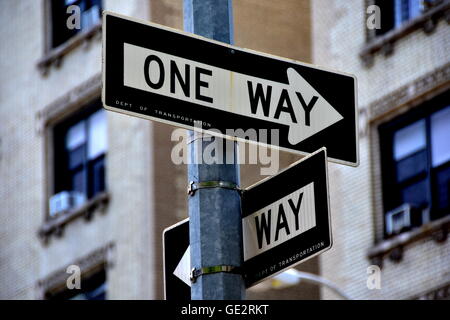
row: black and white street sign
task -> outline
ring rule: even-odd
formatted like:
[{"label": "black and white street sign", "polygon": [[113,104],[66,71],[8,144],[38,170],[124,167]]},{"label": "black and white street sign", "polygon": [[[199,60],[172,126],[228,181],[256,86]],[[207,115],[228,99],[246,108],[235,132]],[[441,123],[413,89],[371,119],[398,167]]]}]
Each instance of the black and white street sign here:
[{"label": "black and white street sign", "polygon": [[163,233],[164,286],[165,300],[191,300],[190,275],[190,258],[189,235],[189,219],[186,219],[178,223],[165,229]]},{"label": "black and white street sign", "polygon": [[[323,146],[327,148],[330,160],[340,163],[358,166],[358,152],[356,80],[354,76],[299,62],[232,46],[158,25],[104,12],[103,21],[103,81],[102,100],[106,109],[137,116],[189,129],[199,122],[210,133],[243,141],[248,139],[260,144],[278,147],[282,150],[308,155]],[[273,132],[278,132],[278,136],[272,136]]]},{"label": "black and white street sign", "polygon": [[[277,175],[264,180],[248,188],[243,192],[242,203],[243,256],[244,260],[243,266],[245,283],[247,288],[288,269],[331,248],[332,244],[326,153],[326,148],[321,149],[295,163]],[[165,295],[167,300],[178,299],[190,300],[190,258],[189,235],[189,218],[164,230],[163,236],[164,248],[164,265]]]},{"label": "black and white street sign", "polygon": [[326,149],[322,148],[311,155],[290,166],[285,170],[246,189],[242,197],[243,254],[246,286],[249,287],[265,279],[292,267],[331,248],[332,244],[327,172]]}]

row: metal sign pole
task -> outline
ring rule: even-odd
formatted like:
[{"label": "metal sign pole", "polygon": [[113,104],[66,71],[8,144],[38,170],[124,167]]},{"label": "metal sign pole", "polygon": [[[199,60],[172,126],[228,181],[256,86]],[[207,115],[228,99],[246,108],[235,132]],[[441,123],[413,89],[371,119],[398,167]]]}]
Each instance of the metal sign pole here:
[{"label": "metal sign pole", "polygon": [[[190,237],[191,257],[191,296],[193,300],[200,300],[245,299],[245,286],[241,272],[242,258],[242,239],[241,214],[239,184],[239,167],[237,163],[237,143],[223,140],[221,144],[216,142],[217,137],[209,137],[205,139],[197,132],[189,131],[189,163],[188,167],[189,195]],[[184,27],[187,31],[216,40],[228,43],[233,43],[233,31],[232,0],[184,0]],[[228,142],[233,144],[233,155],[227,154],[234,160],[234,164],[226,164],[227,155],[224,149],[222,154],[214,156],[222,163],[204,164],[202,151],[212,143],[225,147]]]}]

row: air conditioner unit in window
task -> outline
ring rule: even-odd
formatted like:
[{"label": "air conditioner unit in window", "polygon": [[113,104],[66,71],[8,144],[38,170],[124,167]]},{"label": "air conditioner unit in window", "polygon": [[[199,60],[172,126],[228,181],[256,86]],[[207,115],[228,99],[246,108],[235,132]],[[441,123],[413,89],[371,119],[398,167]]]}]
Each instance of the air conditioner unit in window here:
[{"label": "air conditioner unit in window", "polygon": [[63,191],[54,195],[50,198],[49,203],[50,210],[49,212],[52,217],[62,212],[71,210],[76,208],[82,205],[86,201],[85,194],[75,191]]},{"label": "air conditioner unit in window", "polygon": [[409,204],[404,204],[399,207],[386,213],[385,217],[386,221],[386,231],[387,235],[394,235],[399,233],[405,229],[408,229],[412,227],[413,215],[416,215],[416,211],[419,209]]}]

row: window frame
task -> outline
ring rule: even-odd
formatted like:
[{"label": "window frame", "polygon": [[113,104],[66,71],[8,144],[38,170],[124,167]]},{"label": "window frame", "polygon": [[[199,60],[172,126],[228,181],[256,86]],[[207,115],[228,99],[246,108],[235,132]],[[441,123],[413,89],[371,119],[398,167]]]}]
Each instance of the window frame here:
[{"label": "window frame", "polygon": [[[69,129],[84,120],[85,124],[84,132],[86,136],[86,140],[83,144],[84,151],[83,160],[80,165],[83,172],[85,187],[84,193],[87,201],[91,200],[98,194],[107,190],[106,175],[104,171],[103,190],[95,190],[95,182],[92,173],[94,165],[99,161],[103,161],[104,170],[106,171],[106,160],[109,149],[89,160],[88,150],[89,146],[89,127],[87,123],[89,118],[97,112],[103,110],[101,101],[97,99],[83,107],[82,109],[60,121],[53,126],[53,149],[59,148],[58,155],[53,152],[54,157],[53,164],[53,194],[59,192],[67,190],[68,181],[63,181],[74,177],[68,172],[78,170],[75,168],[70,168],[66,167],[68,160],[69,151],[66,148],[65,142]],[[64,170],[62,181],[58,179],[56,174],[58,170]],[[65,189],[62,185],[66,185]],[[55,136],[55,131],[58,132]]]},{"label": "window frame", "polygon": [[425,34],[431,34],[435,29],[441,19],[449,23],[450,1],[445,1],[438,3],[432,7],[428,8],[420,15],[407,21],[397,28],[390,29],[390,30],[383,34],[376,36],[376,29],[372,30],[368,29],[366,23],[369,16],[366,10],[370,5],[374,5],[376,1],[374,0],[365,0],[363,27],[365,31],[366,41],[361,50],[359,55],[365,68],[369,68],[373,66],[375,61],[375,56],[380,53],[387,57],[394,53],[395,43],[412,33],[422,29]]},{"label": "window frame", "polygon": [[116,258],[116,246],[115,242],[108,242],[101,246],[94,249],[87,254],[76,258],[69,263],[61,265],[54,271],[45,275],[44,277],[38,280],[35,287],[36,289],[36,299],[45,300],[47,293],[57,293],[64,290],[67,290],[66,282],[69,275],[66,268],[70,265],[74,265],[79,266],[81,273],[81,279],[86,278],[103,270],[105,272],[106,284],[106,299],[108,299],[108,287],[110,282],[109,275],[110,267],[114,265]]},{"label": "window frame", "polygon": [[[382,36],[395,30],[402,29],[404,25],[421,17],[422,16],[427,14],[427,12],[443,4],[438,2],[434,5],[428,8],[427,9],[424,5],[421,9],[419,14],[415,16],[410,16],[411,12],[408,12],[408,18],[404,19],[401,19],[400,23],[398,23],[398,16],[397,8],[402,4],[398,3],[405,0],[366,0],[366,8],[371,5],[375,5],[379,7],[381,12],[381,25],[382,29],[367,30],[366,39],[368,42],[372,40]],[[387,20],[382,18],[387,16],[385,14],[386,9],[385,7],[390,7],[392,13]],[[383,29],[383,24],[388,23],[388,28]],[[408,9],[411,1],[412,0],[408,0]],[[390,4],[386,4],[387,1],[391,2]]]},{"label": "window frame", "polygon": [[[102,287],[104,288],[104,293],[105,299],[101,300],[108,300],[108,280],[107,273],[106,264],[107,263],[103,262],[87,271],[80,273],[80,289],[75,288],[71,289],[68,289],[67,286],[60,286],[56,288],[52,288],[48,289],[44,292],[44,300],[71,300],[81,294],[86,294],[86,285],[91,285],[97,282],[102,281],[100,285],[95,288],[89,288],[92,290],[88,290],[88,294]],[[94,300],[99,300],[97,299],[91,299]]]},{"label": "window frame", "polygon": [[380,148],[378,126],[410,111],[445,93],[450,91],[450,84],[447,76],[450,70],[450,63],[445,63],[437,67],[407,83],[372,101],[366,106],[368,117],[368,133],[370,158],[371,202],[373,232],[372,245],[367,252],[368,261],[382,267],[385,259],[389,259],[395,262],[400,262],[405,250],[419,241],[434,241],[438,245],[446,241],[450,232],[450,215],[436,221],[432,221],[424,227],[404,233],[399,236],[388,239],[383,238],[384,224],[384,212],[383,207]]},{"label": "window frame", "polygon": [[[415,16],[411,16],[410,7],[411,1],[421,1],[417,0],[407,0],[408,12],[408,17],[403,19],[403,13],[405,12],[399,13],[397,9],[404,9],[402,2],[406,0],[373,0],[372,3],[380,7],[381,15],[381,25],[382,29],[377,29],[373,30],[371,37],[376,38],[385,35],[393,30],[400,29],[408,22],[417,18],[426,13],[427,9],[425,7],[421,8],[419,14]],[[386,19],[386,13],[385,13],[388,8],[390,9],[390,14]],[[383,26],[388,22],[388,27],[383,30]],[[390,1],[389,5],[385,2]],[[400,16],[400,22],[399,19],[399,14]]]},{"label": "window frame", "polygon": [[[82,29],[57,47],[53,47],[53,30],[52,7],[51,0],[43,0],[43,22],[44,20],[43,35],[44,43],[42,57],[37,63],[37,66],[40,71],[42,76],[47,76],[52,66],[59,68],[65,56],[80,46],[85,46],[94,40],[101,41],[101,35],[102,20],[101,16],[98,23],[85,30]],[[104,0],[101,0],[102,6],[100,11],[104,11]]]},{"label": "window frame", "polygon": [[[99,0],[100,4],[100,9],[98,21],[93,25],[88,28],[85,28],[81,25],[79,30],[72,31],[73,34],[60,43],[56,45],[54,45],[55,40],[54,36],[54,24],[55,20],[53,16],[53,3],[51,3],[56,0],[49,0],[48,3],[49,9],[48,7],[49,13],[49,19],[48,23],[51,25],[49,29],[50,33],[48,34],[49,38],[48,44],[50,50],[55,49],[62,46],[72,38],[76,36],[81,33],[85,32],[88,30],[92,29],[92,27],[101,22],[101,13],[103,9],[103,0]],[[74,5],[80,6],[80,2],[90,1],[91,2],[97,0],[74,0],[74,3],[69,5],[64,4],[62,7],[67,9],[69,6]],[[70,16],[68,13],[64,12],[66,19]],[[83,11],[79,13],[83,15]],[[61,0],[59,1],[65,1]]]},{"label": "window frame", "polygon": [[[420,179],[416,176],[424,175],[427,180],[427,189],[428,207],[430,210],[430,222],[446,216],[450,214],[450,212],[443,216],[432,219],[435,212],[434,206],[436,199],[436,195],[433,191],[436,186],[436,172],[443,167],[450,166],[450,160],[433,168],[431,160],[431,117],[433,113],[444,109],[450,106],[450,91],[447,91],[409,111],[381,124],[377,127],[378,141],[380,153],[381,186],[382,200],[382,224],[383,228],[382,233],[382,238],[387,239],[389,238],[386,232],[386,223],[385,218],[387,212],[396,208],[402,204],[394,205],[395,201],[400,197],[398,193],[403,189],[399,185],[408,183],[404,181],[394,185],[393,180],[396,180],[396,161],[393,156],[394,133],[399,130],[424,118],[426,124],[425,128],[426,132],[426,148],[427,160],[426,173],[420,173],[408,179]],[[417,227],[427,224],[423,223]]]},{"label": "window frame", "polygon": [[[81,217],[89,221],[93,215],[98,213],[105,214],[110,198],[110,193],[109,188],[105,192],[94,198],[78,209],[56,217],[54,218],[49,216],[49,199],[54,193],[54,168],[53,127],[58,123],[66,119],[101,97],[101,73],[97,73],[50,103],[36,113],[36,132],[38,136],[41,136],[44,147],[42,152],[44,179],[44,190],[41,203],[43,216],[43,222],[38,231],[38,235],[43,245],[48,245],[52,236],[61,237],[66,226],[73,221]],[[106,173],[106,187],[108,188],[108,173]],[[106,159],[106,168],[108,168],[108,156]]]}]

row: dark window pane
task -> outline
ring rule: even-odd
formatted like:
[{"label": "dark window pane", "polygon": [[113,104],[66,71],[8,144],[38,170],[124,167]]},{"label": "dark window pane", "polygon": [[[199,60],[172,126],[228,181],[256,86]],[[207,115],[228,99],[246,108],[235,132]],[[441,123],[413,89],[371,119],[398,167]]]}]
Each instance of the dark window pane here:
[{"label": "dark window pane", "polygon": [[426,172],[427,168],[427,154],[425,149],[412,155],[402,160],[397,162],[397,182],[402,182],[408,179],[418,175],[418,174]]},{"label": "dark window pane", "polygon": [[86,300],[106,300],[106,283],[103,283],[103,284],[96,288],[91,291],[85,293],[85,296]]},{"label": "dark window pane", "polygon": [[450,106],[449,106],[431,115],[431,142],[432,164],[433,167],[436,167],[450,160]]},{"label": "dark window pane", "polygon": [[402,196],[403,203],[409,203],[416,207],[427,207],[429,202],[428,199],[428,182],[426,179],[403,188],[401,192]]},{"label": "dark window pane", "polygon": [[378,0],[374,3],[379,6],[381,14],[381,27],[380,29],[376,29],[376,35],[380,35],[384,34],[394,28],[395,20],[395,15],[394,11],[395,9],[395,5],[394,0]]},{"label": "dark window pane", "polygon": [[443,168],[436,170],[435,175],[434,195],[435,202],[434,203],[433,214],[433,218],[438,218],[448,214],[450,214],[450,165],[448,165]]},{"label": "dark window pane", "polygon": [[66,299],[75,300],[105,300],[107,297],[107,284],[106,273],[104,269],[86,278],[82,273],[81,282],[81,289],[71,289],[73,290],[64,289],[55,292],[49,291],[45,293],[46,299],[57,300],[68,300]]},{"label": "dark window pane", "polygon": [[81,170],[73,172],[72,177],[72,190],[74,191],[78,191],[84,194],[86,193],[86,189],[85,172],[84,170]]},{"label": "dark window pane", "polygon": [[[62,44],[79,32],[90,28],[100,22],[102,6],[102,0],[78,0],[74,1],[70,0],[52,0],[51,3],[52,25],[52,46],[56,47]],[[74,28],[70,30],[67,26],[67,21],[70,16],[74,14],[73,10],[67,13],[67,8],[72,5],[77,5],[80,9],[80,29]]]},{"label": "dark window pane", "polygon": [[91,162],[91,164],[90,164],[92,168],[91,173],[92,183],[91,188],[93,197],[96,194],[105,190],[105,172],[104,157],[103,157]]},{"label": "dark window pane", "polygon": [[66,6],[64,0],[54,0],[51,2],[52,24],[52,46],[56,47],[60,45],[66,41],[71,37],[79,31],[76,29],[72,29],[67,28],[67,24],[66,23],[69,16],[66,11],[68,6]]},{"label": "dark window pane", "polygon": [[54,131],[54,152],[55,156],[54,161],[55,193],[63,191],[77,191],[83,193],[87,199],[92,198],[97,193],[105,191],[105,155],[107,150],[106,119],[104,111],[98,109],[99,103],[97,101],[93,103],[92,107],[84,108],[79,113],[55,126]]},{"label": "dark window pane", "polygon": [[73,150],[68,152],[69,165],[69,169],[74,169],[82,165],[85,161],[85,145],[82,145]]}]

